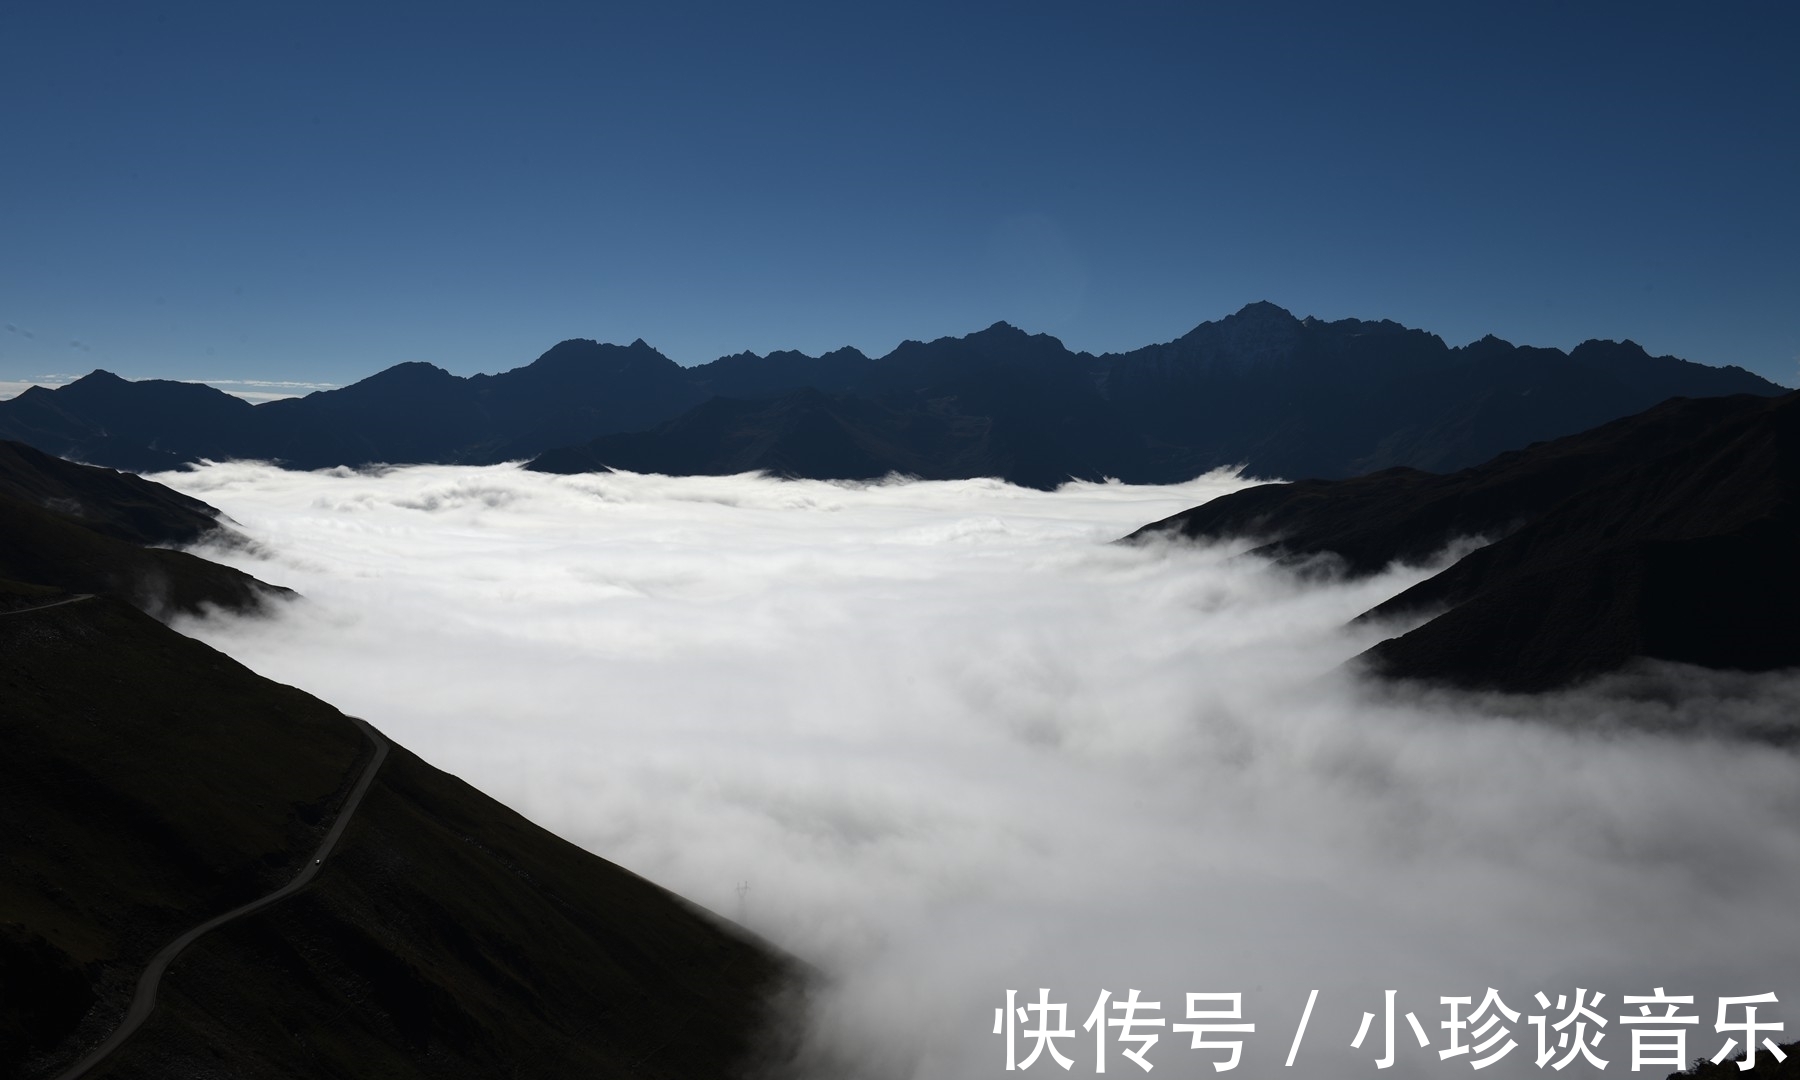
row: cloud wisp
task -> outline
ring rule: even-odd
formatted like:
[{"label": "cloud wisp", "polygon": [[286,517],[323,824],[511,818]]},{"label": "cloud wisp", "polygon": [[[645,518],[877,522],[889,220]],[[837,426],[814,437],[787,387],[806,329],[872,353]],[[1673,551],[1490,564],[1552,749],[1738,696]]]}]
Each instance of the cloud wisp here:
[{"label": "cloud wisp", "polygon": [[255,404],[271,401],[303,396],[318,391],[334,389],[339,385],[331,383],[287,380],[232,379],[187,379],[182,381],[208,385]]},{"label": "cloud wisp", "polygon": [[[1109,545],[1134,527],[1243,485],[1223,474],[1164,489],[1078,483],[1048,494],[987,481],[842,485],[748,477],[542,476],[507,466],[297,474],[239,462],[157,477],[220,507],[259,541],[255,549],[207,553],[307,596],[274,619],[190,621],[182,627],[261,671],[371,719],[410,748],[572,840],[758,930],[823,972],[807,1008],[803,1066],[816,1076],[933,1079],[1000,1075],[1005,1051],[990,1026],[1008,988],[1068,1002],[1077,1075],[1093,1070],[1092,1039],[1079,1028],[1100,991],[1139,989],[1179,1023],[1186,991],[1243,991],[1248,1034],[1238,1076],[1299,1075],[1282,1064],[1309,990],[1320,992],[1298,1065],[1309,1076],[1372,1068],[1381,1039],[1350,1049],[1359,1018],[1393,988],[1434,1039],[1420,1051],[1401,1020],[1394,1077],[1443,1075],[1440,996],[1499,990],[1513,1008],[1537,1013],[1531,993],[1604,988],[1611,1017],[1622,993],[1751,994],[1773,989],[1800,1021],[1800,943],[1790,913],[1800,894],[1800,765],[1791,752],[1724,734],[1794,711],[1795,680],[1643,675],[1688,681],[1686,697],[1596,690],[1533,700],[1374,691],[1339,667],[1385,631],[1346,622],[1430,571],[1404,567],[1358,583],[1305,581],[1225,547]],[[1166,1029],[1150,1060],[1178,1072],[1211,1072],[1212,1055]],[[1533,1075],[1532,1030],[1518,1022],[1519,1051],[1485,1075]],[[1604,1055],[1628,1067],[1630,1038],[1614,1021]],[[1709,1015],[1688,1056],[1714,1051]],[[1107,1071],[1141,1071],[1115,1054]]]}]

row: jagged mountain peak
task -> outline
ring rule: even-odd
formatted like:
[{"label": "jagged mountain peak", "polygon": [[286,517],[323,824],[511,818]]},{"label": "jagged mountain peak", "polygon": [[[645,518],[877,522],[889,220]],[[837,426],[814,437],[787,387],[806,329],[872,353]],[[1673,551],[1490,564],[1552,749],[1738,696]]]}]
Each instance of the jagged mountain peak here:
[{"label": "jagged mountain peak", "polygon": [[572,338],[560,341],[538,357],[539,361],[570,355],[575,355],[591,351],[602,347],[598,340],[587,338]]},{"label": "jagged mountain peak", "polygon": [[1270,301],[1260,300],[1248,303],[1225,319],[1237,319],[1258,322],[1298,322],[1290,311]]},{"label": "jagged mountain peak", "polygon": [[1516,347],[1513,343],[1492,333],[1488,333],[1460,348],[1460,352],[1473,356],[1483,357],[1490,356],[1503,356],[1513,351]]},{"label": "jagged mountain peak", "polygon": [[1170,345],[1177,350],[1216,370],[1244,372],[1282,362],[1294,352],[1304,335],[1321,325],[1315,320],[1302,322],[1285,309],[1268,301],[1258,301],[1246,305],[1237,312],[1216,321],[1203,322]]},{"label": "jagged mountain peak", "polygon": [[1067,351],[1060,339],[1045,333],[1032,333],[1004,320],[1000,320],[983,329],[969,334],[958,340],[965,344],[985,346],[1000,346],[1010,348],[1022,346],[1047,348],[1057,351]]},{"label": "jagged mountain peak", "polygon": [[561,341],[547,350],[531,363],[512,371],[539,370],[617,360],[624,357],[658,360],[673,364],[667,357],[640,337],[625,346],[588,338],[572,338]]},{"label": "jagged mountain peak", "polygon": [[387,383],[397,383],[435,381],[458,378],[447,370],[425,361],[406,361],[391,366],[364,380],[345,388],[349,389],[361,385],[373,383],[377,380]]},{"label": "jagged mountain peak", "polygon": [[1304,321],[1296,318],[1288,310],[1268,301],[1257,301],[1245,305],[1237,311],[1220,319],[1202,322],[1186,335],[1183,339],[1212,336],[1238,336],[1279,332],[1297,332],[1304,327],[1326,325],[1311,317]]},{"label": "jagged mountain peak", "polygon": [[1602,354],[1638,357],[1648,357],[1648,352],[1642,346],[1630,339],[1616,341],[1609,339],[1589,339],[1580,343],[1572,350],[1570,356],[1578,358],[1587,355],[1597,355]]}]

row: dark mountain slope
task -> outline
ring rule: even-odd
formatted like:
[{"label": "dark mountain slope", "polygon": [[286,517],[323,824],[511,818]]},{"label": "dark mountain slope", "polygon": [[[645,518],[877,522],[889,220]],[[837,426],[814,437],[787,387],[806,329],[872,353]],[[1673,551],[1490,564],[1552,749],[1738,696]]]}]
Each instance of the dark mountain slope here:
[{"label": "dark mountain slope", "polygon": [[[96,1076],[726,1076],[748,1050],[783,967],[773,956],[666,892],[557,838],[396,747],[324,873],[300,894],[203,938],[171,970],[152,1020]],[[328,705],[266,679],[120,604],[93,600],[0,618],[0,749],[0,959],[0,1074],[50,1077],[110,1031],[145,958],[181,930],[287,880],[316,845],[368,750],[357,729]],[[42,991],[19,993],[15,977]]]},{"label": "dark mountain slope", "polygon": [[102,535],[139,544],[192,544],[221,527],[218,512],[205,503],[134,475],[79,465],[14,442],[0,441],[0,494],[59,514]]},{"label": "dark mountain slope", "polygon": [[173,612],[201,614],[211,605],[237,611],[255,610],[273,596],[291,594],[243,573],[179,551],[140,547],[104,536],[37,507],[0,494],[0,579],[51,587],[73,593],[91,593],[116,598],[157,616]]},{"label": "dark mountain slope", "polygon": [[1756,412],[1770,399],[1740,395],[1726,398],[1674,399],[1646,412],[1581,433],[1502,454],[1481,465],[1445,475],[1398,467],[1346,480],[1306,480],[1248,488],[1150,524],[1133,533],[1133,538],[1175,532],[1192,539],[1252,538],[1263,542],[1254,553],[1292,562],[1330,553],[1343,559],[1350,573],[1375,573],[1394,561],[1420,562],[1442,552],[1452,541],[1473,538],[1499,539],[1628,464],[1657,457],[1705,428]]},{"label": "dark mountain slope", "polygon": [[1339,553],[1353,573],[1369,573],[1393,560],[1423,558],[1457,536],[1504,536],[1370,613],[1377,617],[1443,611],[1423,626],[1369,650],[1366,661],[1381,675],[1523,691],[1569,684],[1641,656],[1721,668],[1761,670],[1800,665],[1800,566],[1792,557],[1800,542],[1800,393],[1782,397],[1679,400],[1578,436],[1541,444],[1449,476],[1395,470],[1350,480],[1261,487],[1240,492],[1142,529],[1133,538],[1172,533],[1197,538],[1249,536],[1267,540],[1262,552],[1287,558]]},{"label": "dark mountain slope", "polygon": [[[174,612],[202,613],[209,605],[239,611],[255,610],[269,598],[292,594],[237,571],[179,551],[146,546],[161,543],[191,543],[220,530],[216,512],[203,503],[134,476],[52,458],[16,443],[0,443],[0,579],[78,593],[93,593],[117,598],[156,615]],[[0,610],[19,603],[0,598]]]},{"label": "dark mountain slope", "polygon": [[1376,609],[1374,616],[1450,608],[1426,626],[1372,649],[1367,659],[1379,673],[1524,690],[1560,685],[1616,667],[1632,655],[1755,672],[1800,665],[1800,444],[1800,394],[1764,403],[1747,415],[1702,428],[1659,455],[1627,464],[1555,506],[1522,528]]},{"label": "dark mountain slope", "polygon": [[[145,959],[188,926],[271,888],[291,872],[361,751],[361,734],[301,693],[261,681],[231,661],[116,602],[97,598],[47,610],[0,616],[0,681],[7,702],[0,719],[0,921],[13,950],[34,955],[29,969],[64,990],[28,1024],[0,1022],[38,1051],[61,1047],[100,999],[83,1041],[94,1041],[116,1019]],[[0,1075],[12,1075],[21,1047],[0,1050]]]}]

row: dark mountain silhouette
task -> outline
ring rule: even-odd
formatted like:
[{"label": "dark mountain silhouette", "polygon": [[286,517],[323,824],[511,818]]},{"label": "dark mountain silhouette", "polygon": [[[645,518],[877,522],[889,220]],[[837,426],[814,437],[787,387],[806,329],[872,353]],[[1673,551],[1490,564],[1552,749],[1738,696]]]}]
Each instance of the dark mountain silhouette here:
[{"label": "dark mountain silhouette", "polygon": [[80,465],[45,454],[20,443],[0,441],[0,495],[52,512],[103,535],[141,545],[190,545],[223,527],[220,512],[201,501],[130,474]]},{"label": "dark mountain silhouette", "polygon": [[[134,476],[67,462],[17,443],[0,442],[0,580],[56,591],[97,594],[122,600],[154,615],[203,612],[210,606],[239,611],[255,610],[270,598],[292,594],[241,572],[182,552],[154,546],[164,544],[191,544],[207,536],[229,537],[211,506]],[[0,596],[0,612],[32,602],[38,590],[22,587]]]},{"label": "dark mountain silhouette", "polygon": [[[301,893],[202,938],[173,967],[150,1022],[111,1059],[108,1076],[254,1075],[276,1077],[727,1076],[748,1054],[784,967],[769,951],[654,885],[553,835],[396,746],[323,873]],[[272,681],[114,601],[97,599],[0,618],[0,683],[9,687],[0,722],[0,1072],[0,1076],[53,1077],[111,1031],[148,956],[185,929],[286,882],[313,851],[369,751],[357,728],[329,705]]]},{"label": "dark mountain silhouette", "polygon": [[[1257,303],[1170,342],[1121,354],[1089,355],[1002,323],[965,337],[906,342],[879,359],[845,348],[816,358],[795,352],[743,353],[684,370],[641,341],[625,346],[565,341],[529,365],[496,375],[460,378],[425,363],[402,364],[349,387],[252,407],[209,388],[176,383],[129,383],[101,371],[57,390],[33,389],[0,406],[0,434],[69,458],[143,471],[206,458],[263,458],[298,468],[412,462],[479,463],[533,459],[544,472],[620,468],[677,474],[718,474],[752,469],[819,478],[873,478],[894,471],[929,477],[995,476],[1041,488],[1073,478],[1172,483],[1221,466],[1245,465],[1257,475],[1343,477],[1398,465],[1441,471],[1472,465],[1506,449],[1582,430],[1674,397],[1780,393],[1782,388],[1738,368],[1714,368],[1647,354],[1633,343],[1589,342],[1571,351],[1517,347],[1491,337],[1457,349],[1428,333],[1385,322],[1299,320],[1273,304]],[[702,405],[710,399],[762,405]]]},{"label": "dark mountain silhouette", "polygon": [[1736,367],[1710,368],[1669,357],[1651,357],[1636,344],[1590,341],[1571,351],[1514,346],[1491,336],[1461,348],[1447,348],[1438,337],[1389,322],[1295,320],[1279,307],[1253,303],[1231,318],[1204,325],[1173,343],[1120,356],[1107,374],[1110,396],[1154,417],[1145,428],[1173,445],[1184,428],[1210,433],[1196,464],[1249,463],[1251,474],[1294,478],[1351,476],[1399,465],[1441,472],[1472,465],[1508,449],[1575,432],[1642,410],[1670,397],[1783,393],[1783,389]]},{"label": "dark mountain silhouette", "polygon": [[867,479],[897,473],[933,479],[999,476],[1034,487],[1053,487],[1074,475],[1092,475],[1122,457],[1131,440],[1110,413],[1082,414],[1092,384],[1079,362],[1051,337],[1027,335],[1003,323],[968,337],[927,344],[909,342],[864,369],[860,394],[802,389],[769,401],[713,400],[650,432],[607,436],[578,447],[547,453],[529,465],[533,470],[568,473],[610,468],[673,474],[723,474],[759,470],[785,476],[821,479]]},{"label": "dark mountain silhouette", "polygon": [[0,402],[0,438],[15,440],[56,455],[137,472],[161,470],[206,457],[256,456],[228,452],[234,446],[257,447],[253,405],[209,386],[161,380],[128,381],[105,371],[96,371],[71,384],[51,390],[32,386],[10,401]]},{"label": "dark mountain silhouette", "polygon": [[[996,476],[1033,487],[1052,487],[1071,478],[1173,483],[1222,466],[1244,465],[1258,475],[1340,477],[1397,465],[1440,470],[1470,465],[1514,446],[1571,433],[1680,395],[1777,394],[1783,389],[1738,368],[1717,369],[1648,354],[1632,343],[1588,342],[1571,352],[1515,347],[1492,337],[1455,350],[1434,336],[1389,322],[1299,320],[1272,304],[1258,303],[1171,343],[1116,355],[1074,354],[1047,335],[1029,335],[1003,323],[967,337],[905,343],[878,360],[847,356],[822,398],[794,391],[793,382],[820,366],[784,353],[777,364],[746,356],[720,361],[731,377],[716,381],[740,398],[784,397],[780,408],[722,410],[689,416],[640,437],[606,436],[538,459],[530,467],[555,473],[609,467],[677,474],[720,474],[752,469],[813,478],[866,478],[893,471],[929,478]],[[797,416],[820,413],[829,397],[832,415],[809,421],[864,452],[809,470],[796,468],[788,454]],[[856,411],[843,400],[850,395],[879,407]],[[919,449],[927,441],[937,449],[921,459]]]},{"label": "dark mountain silhouette", "polygon": [[761,469],[784,475],[849,480],[895,472],[931,473],[936,465],[934,450],[947,440],[946,423],[894,413],[867,399],[804,389],[770,401],[715,398],[649,432],[607,436],[582,446],[549,451],[529,466],[542,472],[575,473],[608,469],[685,474],[734,473]]},{"label": "dark mountain silhouette", "polygon": [[777,351],[764,356],[748,352],[740,353],[689,369],[691,380],[709,396],[748,399],[772,398],[803,389],[813,389],[829,393],[845,393],[857,388],[873,362],[858,350],[846,347],[815,357],[793,351]]},{"label": "dark mountain silhouette", "polygon": [[32,388],[0,406],[0,435],[60,456],[136,471],[160,470],[203,459],[252,458],[277,461],[296,469],[379,463],[481,463],[528,458],[546,449],[608,432],[639,429],[677,415],[707,397],[681,368],[641,341],[624,347],[573,339],[557,345],[530,365],[500,374],[461,378],[426,363],[403,363],[347,387],[254,406],[208,386],[160,381],[128,382],[102,370],[57,389]]},{"label": "dark mountain silhouette", "polygon": [[[261,583],[189,555],[139,545],[198,538],[218,525],[209,507],[145,481],[0,443],[0,1076],[51,1077],[81,1058],[116,1026],[147,958],[182,932],[290,880],[316,848],[371,752],[358,727],[324,702],[266,679],[142,614],[124,583],[156,571],[210,603]],[[303,891],[202,937],[171,968],[149,1021],[94,1076],[727,1077],[759,1050],[772,1001],[794,974],[787,960],[663,890],[558,838],[395,745],[330,860]],[[103,594],[60,604],[74,590]]]},{"label": "dark mountain silhouette", "polygon": [[1261,553],[1292,561],[1331,556],[1352,573],[1369,574],[1395,560],[1421,560],[1460,536],[1494,540],[1363,617],[1436,615],[1421,627],[1370,649],[1363,659],[1378,674],[1478,688],[1530,691],[1571,684],[1642,657],[1734,670],[1761,671],[1800,665],[1800,486],[1800,393],[1775,398],[1678,399],[1582,434],[1536,445],[1447,476],[1395,469],[1348,480],[1261,486],[1230,495],[1141,529],[1132,539],[1174,534],[1198,539],[1263,538]]},{"label": "dark mountain silhouette", "polygon": [[258,406],[265,443],[255,455],[300,468],[373,463],[449,462],[478,464],[527,457],[570,440],[604,432],[630,430],[676,415],[704,399],[680,367],[640,341],[624,347],[573,339],[558,344],[530,365],[500,374],[462,378],[425,363],[402,364],[347,387]]}]

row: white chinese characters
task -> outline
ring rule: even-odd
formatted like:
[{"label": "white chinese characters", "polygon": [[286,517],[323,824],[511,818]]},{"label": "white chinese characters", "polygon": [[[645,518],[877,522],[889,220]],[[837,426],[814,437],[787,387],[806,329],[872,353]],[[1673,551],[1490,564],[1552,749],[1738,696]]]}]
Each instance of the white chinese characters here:
[{"label": "white chinese characters", "polygon": [[[1534,1030],[1536,1068],[1560,1072],[1578,1063],[1603,1072],[1612,1062],[1602,1051],[1611,1019],[1601,1011],[1608,994],[1582,987],[1553,997],[1539,990],[1533,996],[1540,1012],[1527,1016],[1509,1006],[1496,988],[1488,987],[1479,1001],[1472,995],[1446,995],[1437,1000],[1449,1016],[1436,1024],[1443,1037],[1435,1058],[1441,1063],[1466,1062],[1473,1071],[1487,1068],[1520,1048],[1514,1033],[1521,1021]],[[1146,1073],[1156,1068],[1150,1057],[1164,1030],[1190,1036],[1186,1050],[1205,1052],[1215,1072],[1235,1071],[1243,1061],[1245,1038],[1259,1028],[1245,1017],[1242,992],[1187,992],[1183,1022],[1172,1023],[1161,1014],[1162,1002],[1144,999],[1135,987],[1122,997],[1101,989],[1080,1030],[1092,1040],[1094,1072],[1101,1075],[1121,1060]],[[1692,995],[1671,995],[1660,985],[1649,995],[1623,995],[1616,1021],[1630,1033],[1630,1071],[1682,1069],[1688,1064],[1688,1033],[1702,1022]],[[1046,1058],[1065,1071],[1074,1068],[1073,1045],[1081,1036],[1069,1024],[1068,1003],[1053,1000],[1050,988],[1039,988],[1036,1000],[1020,1004],[1018,991],[1006,990],[1006,1006],[994,1010],[993,1034],[1005,1036],[1005,1070],[1026,1070]],[[1779,1003],[1775,993],[1718,997],[1714,1031],[1727,1037],[1710,1059],[1719,1064],[1743,1046],[1739,1070],[1754,1068],[1759,1048],[1780,1063],[1787,1056],[1770,1034],[1785,1031],[1785,1022],[1766,1018],[1767,1007]],[[1392,1068],[1406,1041],[1395,1042],[1400,1015],[1421,1051],[1432,1047],[1427,1027],[1413,1010],[1401,1013],[1397,990],[1385,990],[1377,1069]],[[1285,1065],[1293,1068],[1319,991],[1313,990],[1297,1020]],[[1349,1048],[1361,1050],[1375,1028],[1376,1013],[1364,1012]]]}]

